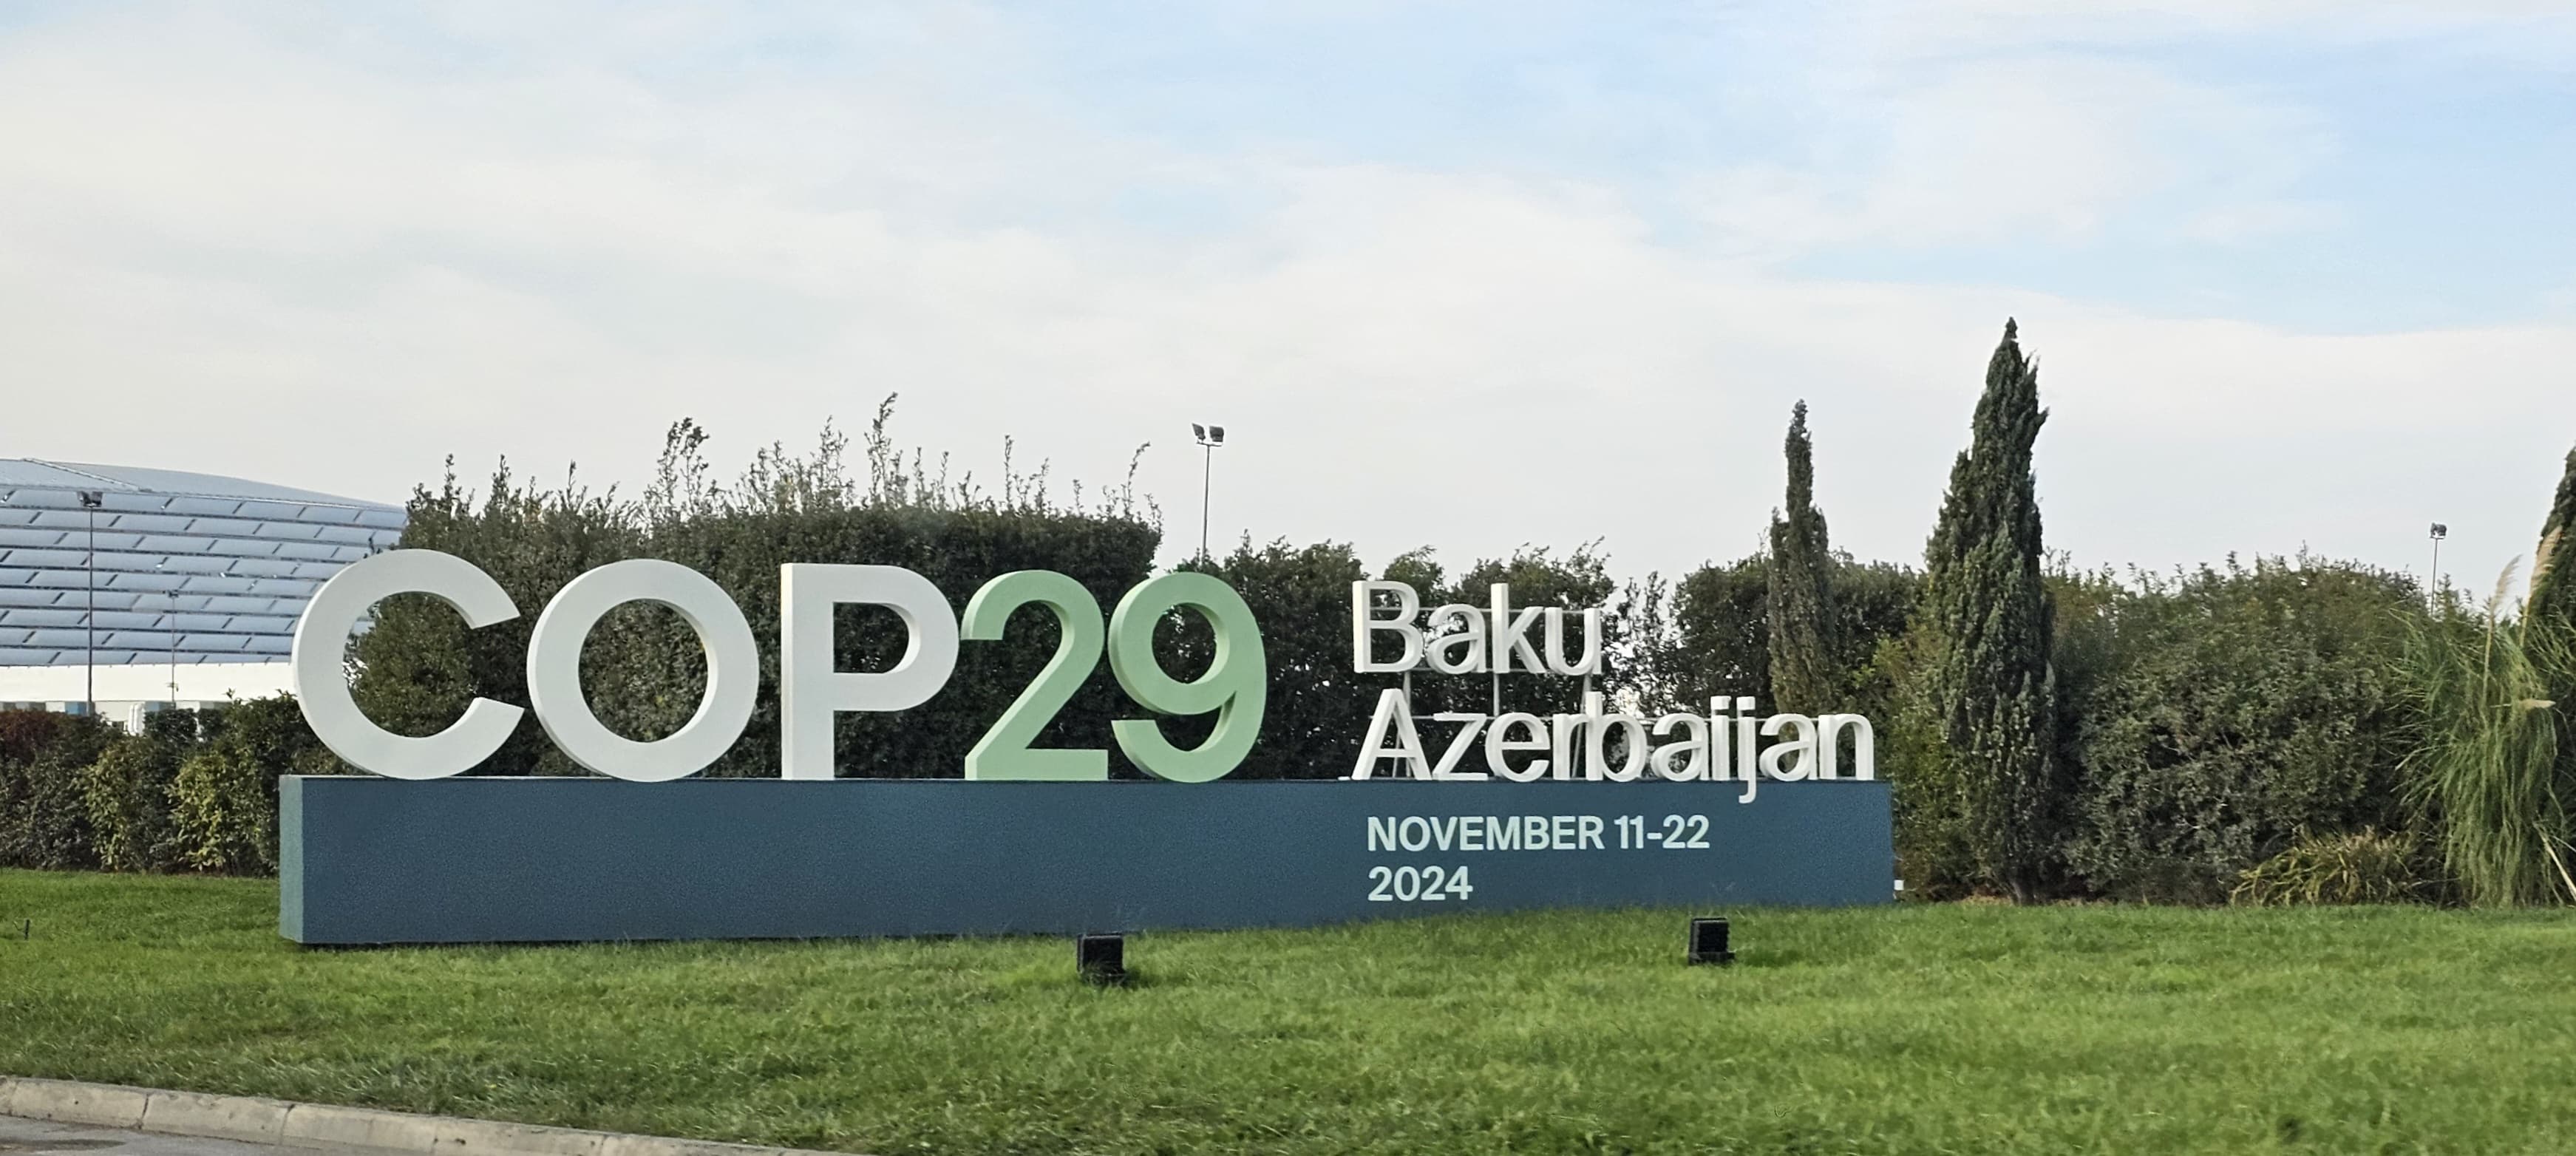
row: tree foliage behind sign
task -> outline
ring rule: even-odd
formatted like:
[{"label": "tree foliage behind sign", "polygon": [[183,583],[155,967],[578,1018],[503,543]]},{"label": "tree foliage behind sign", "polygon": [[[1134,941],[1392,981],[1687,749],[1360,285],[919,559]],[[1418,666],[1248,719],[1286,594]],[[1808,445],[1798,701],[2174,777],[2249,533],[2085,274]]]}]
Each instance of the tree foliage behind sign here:
[{"label": "tree foliage behind sign", "polygon": [[[636,501],[588,491],[570,476],[559,488],[532,484],[503,467],[478,498],[450,479],[415,493],[403,546],[455,553],[489,572],[522,610],[512,621],[468,632],[448,609],[426,598],[390,599],[354,648],[357,700],[372,718],[401,733],[431,733],[453,721],[475,696],[526,705],[525,650],[535,615],[565,583],[597,566],[635,556],[669,560],[709,576],[736,601],[761,644],[762,682],[745,734],[708,773],[718,776],[774,776],[780,767],[778,702],[779,566],[785,562],[902,565],[930,579],[958,610],[986,580],[1018,569],[1054,570],[1079,580],[1106,611],[1152,573],[1160,516],[1122,487],[1086,501],[1079,484],[1055,493],[1047,469],[1018,474],[1007,459],[999,495],[895,452],[886,434],[891,398],[867,433],[865,474],[854,479],[845,465],[846,438],[828,428],[809,454],[764,448],[735,482],[710,481],[703,428],[685,420],[671,428],[654,484]],[[954,776],[967,750],[1027,685],[1056,649],[1056,625],[1033,606],[1015,615],[1004,640],[963,643],[954,678],[931,702],[899,714],[842,713],[836,719],[837,764],[842,775],[868,777]],[[696,711],[705,687],[704,651],[684,621],[663,608],[631,603],[605,616],[585,647],[581,666],[589,703],[604,724],[630,738],[649,741],[677,731]],[[1125,707],[1103,663],[1045,732],[1039,745],[1114,749],[1107,723]],[[880,608],[844,606],[836,633],[839,670],[885,670],[901,657],[904,632],[893,614]],[[529,717],[480,774],[577,773]]]},{"label": "tree foliage behind sign", "polygon": [[[1348,773],[1359,734],[1358,720],[1365,720],[1387,678],[1353,673],[1350,637],[1350,586],[1369,574],[1350,545],[1330,541],[1298,548],[1280,540],[1257,548],[1247,538],[1225,557],[1193,560],[1180,568],[1213,573],[1239,594],[1253,610],[1263,637],[1271,688],[1261,738],[1232,777],[1239,779],[1286,779],[1326,777]],[[1212,633],[1193,615],[1173,615],[1158,632],[1158,648],[1176,674],[1195,675],[1211,661]],[[1211,717],[1166,720],[1167,737],[1177,744],[1195,745],[1214,725]]]}]

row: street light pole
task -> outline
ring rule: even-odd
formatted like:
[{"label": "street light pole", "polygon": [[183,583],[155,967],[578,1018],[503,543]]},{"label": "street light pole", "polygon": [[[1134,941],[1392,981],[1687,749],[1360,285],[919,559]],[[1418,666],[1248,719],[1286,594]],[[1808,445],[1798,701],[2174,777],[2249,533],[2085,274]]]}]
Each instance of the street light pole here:
[{"label": "street light pole", "polygon": [[1212,491],[1212,451],[1225,442],[1225,427],[1193,423],[1192,427],[1195,439],[1203,449],[1202,535],[1200,558],[1205,561],[1209,556],[1208,543],[1210,498]]},{"label": "street light pole", "polygon": [[[169,709],[175,712],[177,708],[176,655],[179,632],[177,616],[178,610],[176,595],[178,589],[175,585],[164,591],[168,613],[165,625],[168,635],[169,687]],[[167,560],[155,562],[155,571],[167,575]]]},{"label": "street light pole", "polygon": [[2431,523],[2429,533],[2432,544],[2432,568],[2428,581],[2428,596],[2437,598],[2440,583],[2439,558],[2440,545],[2447,534],[2447,525],[2440,523]]},{"label": "street light pole", "polygon": [[96,513],[103,502],[103,492],[85,490],[76,492],[87,518],[85,576],[85,695],[82,712],[87,716],[96,716],[95,684],[95,529]]}]

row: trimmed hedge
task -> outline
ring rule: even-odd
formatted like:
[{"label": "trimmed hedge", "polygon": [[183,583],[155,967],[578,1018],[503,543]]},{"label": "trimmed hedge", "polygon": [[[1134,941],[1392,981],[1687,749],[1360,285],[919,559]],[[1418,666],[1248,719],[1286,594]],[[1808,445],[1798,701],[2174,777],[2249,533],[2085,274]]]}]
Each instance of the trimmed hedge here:
[{"label": "trimmed hedge", "polygon": [[[1159,530],[1129,513],[986,505],[849,504],[846,493],[795,494],[762,506],[736,494],[673,510],[527,485],[504,471],[479,500],[455,486],[415,494],[403,546],[456,553],[490,573],[521,609],[520,618],[468,632],[450,609],[424,597],[387,600],[373,629],[356,643],[358,701],[370,716],[397,733],[429,734],[451,724],[475,696],[526,705],[525,648],[537,614],[562,586],[596,566],[645,556],[676,562],[711,577],[739,606],[760,644],[761,681],[752,718],[738,743],[706,773],[717,777],[775,775],[781,758],[778,677],[779,567],[786,562],[891,564],[918,571],[948,596],[955,614],[982,584],[1011,570],[1044,569],[1072,575],[1108,612],[1129,589],[1151,577]],[[840,774],[855,777],[932,777],[955,774],[967,751],[1029,684],[1055,651],[1057,629],[1041,609],[1017,613],[1004,640],[964,644],[950,684],[931,702],[901,714],[843,713],[835,723]],[[642,741],[662,737],[683,726],[701,701],[705,676],[703,648],[683,621],[661,608],[629,605],[604,618],[584,649],[582,666],[593,709],[610,729]],[[1039,745],[1112,749],[1109,719],[1135,710],[1118,692],[1103,664],[1046,731]],[[903,653],[900,621],[880,608],[844,607],[836,637],[840,670],[887,670]],[[490,774],[584,774],[551,745],[531,715],[481,773]],[[1113,753],[1113,768],[1134,775]]]},{"label": "trimmed hedge", "polygon": [[79,776],[90,821],[94,854],[102,867],[111,871],[137,872],[167,870],[177,860],[178,850],[170,824],[170,790],[185,752],[181,746],[150,734],[118,736]]},{"label": "trimmed hedge", "polygon": [[46,869],[102,868],[114,871],[192,871],[261,875],[275,870],[277,780],[281,774],[329,774],[343,769],[310,733],[293,698],[279,695],[200,711],[171,711],[149,716],[144,733],[130,734],[93,718],[43,712],[0,712],[0,866]]},{"label": "trimmed hedge", "polygon": [[94,717],[27,711],[0,712],[0,865],[47,869],[94,868],[98,864],[83,775],[116,737],[116,730]]}]

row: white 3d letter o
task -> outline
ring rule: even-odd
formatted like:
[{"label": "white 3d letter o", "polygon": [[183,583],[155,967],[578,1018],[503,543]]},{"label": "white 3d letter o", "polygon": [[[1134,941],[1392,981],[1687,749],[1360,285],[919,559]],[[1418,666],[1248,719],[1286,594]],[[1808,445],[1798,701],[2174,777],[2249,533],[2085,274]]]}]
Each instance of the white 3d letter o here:
[{"label": "white 3d letter o", "polygon": [[[527,657],[527,683],[532,704],[549,738],[573,761],[597,773],[633,781],[658,782],[682,778],[705,768],[725,753],[742,733],[754,708],[760,672],[756,641],[738,606],[712,579],[674,562],[632,558],[595,569],[567,583],[542,612],[534,628]],[[655,602],[677,611],[698,634],[707,656],[707,687],[697,712],[678,732],[656,742],[640,742],[612,733],[590,710],[581,683],[580,656],[589,633],[609,610],[631,601]]]},{"label": "white 3d letter o", "polygon": [[385,552],[348,565],[319,587],[296,627],[291,650],[291,679],[304,714],[318,738],[336,755],[363,770],[398,779],[425,780],[457,775],[489,758],[509,736],[524,713],[520,707],[476,697],[456,723],[438,734],[421,738],[395,735],[373,724],[355,705],[343,671],[343,655],[352,630],[377,602],[397,593],[425,593],[453,607],[473,629],[516,618],[519,612],[504,590],[487,574],[459,557],[435,551],[413,549]]}]

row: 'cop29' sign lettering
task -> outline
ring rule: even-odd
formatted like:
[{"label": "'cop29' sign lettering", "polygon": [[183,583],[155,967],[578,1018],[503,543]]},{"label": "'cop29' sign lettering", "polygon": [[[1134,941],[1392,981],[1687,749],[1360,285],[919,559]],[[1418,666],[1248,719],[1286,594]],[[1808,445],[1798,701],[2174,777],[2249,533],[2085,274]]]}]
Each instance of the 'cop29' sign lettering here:
[{"label": "'cop29' sign lettering", "polygon": [[[1196,748],[1174,746],[1153,717],[1116,720],[1113,738],[1136,767],[1161,780],[1205,783],[1240,766],[1258,736],[1266,705],[1266,661],[1258,626],[1242,598],[1214,576],[1189,572],[1166,574],[1133,587],[1106,617],[1085,587],[1060,572],[1018,571],[991,579],[954,618],[942,593],[916,571],[885,565],[791,564],[781,567],[780,694],[784,779],[834,779],[833,716],[839,712],[907,710],[931,699],[951,678],[961,642],[998,640],[1013,612],[1030,603],[1045,607],[1060,625],[1060,643],[1040,674],[966,754],[963,777],[978,780],[1099,781],[1109,778],[1105,749],[1038,749],[1031,745],[1106,654],[1114,677],[1134,703],[1157,715],[1217,715],[1213,732]],[[603,775],[646,783],[685,778],[713,763],[737,740],[753,713],[760,674],[756,640],[738,605],[708,577],[673,562],[638,558],[602,566],[567,583],[538,615],[525,659],[530,704],[548,737],[575,763]],[[341,668],[347,638],[374,604],[399,593],[427,594],[453,607],[473,629],[512,619],[521,611],[491,576],[456,556],[429,550],[396,550],[353,563],[322,585],[298,624],[291,653],[294,689],[314,732],[330,749],[355,767],[397,779],[441,779],[475,768],[498,750],[524,714],[520,707],[477,697],[456,723],[436,735],[406,738],[378,727],[358,709]],[[646,743],[610,731],[589,709],[578,668],[584,643],[604,614],[629,601],[661,604],[677,612],[699,636],[707,657],[706,689],[695,715],[677,733]],[[900,616],[909,637],[902,659],[884,672],[844,672],[835,667],[834,610],[845,603],[884,606]],[[1152,647],[1156,621],[1184,606],[1207,621],[1215,637],[1213,662],[1197,679],[1178,680],[1160,666]]]}]

